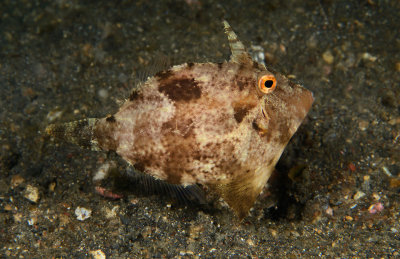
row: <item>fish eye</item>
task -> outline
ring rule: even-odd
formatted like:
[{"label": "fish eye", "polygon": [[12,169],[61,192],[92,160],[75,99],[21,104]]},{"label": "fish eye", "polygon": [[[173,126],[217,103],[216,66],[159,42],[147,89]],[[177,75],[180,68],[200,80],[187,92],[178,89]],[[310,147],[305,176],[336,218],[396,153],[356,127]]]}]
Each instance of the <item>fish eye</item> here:
[{"label": "fish eye", "polygon": [[274,91],[276,87],[276,80],[275,76],[271,75],[265,75],[261,76],[258,82],[258,86],[259,90],[263,93],[268,94]]}]

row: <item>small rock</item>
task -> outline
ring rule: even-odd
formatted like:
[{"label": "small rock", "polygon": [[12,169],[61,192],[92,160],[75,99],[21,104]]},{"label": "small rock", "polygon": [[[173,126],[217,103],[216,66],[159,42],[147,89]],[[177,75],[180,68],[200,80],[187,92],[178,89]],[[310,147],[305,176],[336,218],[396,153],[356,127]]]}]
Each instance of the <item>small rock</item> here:
[{"label": "small rock", "polygon": [[108,219],[115,218],[117,216],[117,212],[119,208],[119,206],[117,205],[115,206],[111,209],[106,208],[105,211],[106,215],[104,216]]},{"label": "small rock", "polygon": [[63,113],[62,111],[57,110],[53,110],[49,112],[46,117],[47,117],[48,122],[52,122],[58,118],[60,118]]},{"label": "small rock", "polygon": [[362,57],[363,59],[371,62],[375,62],[377,59],[377,57],[371,55],[370,53],[366,52],[364,53],[363,53]]},{"label": "small rock", "polygon": [[100,250],[93,250],[88,253],[95,259],[105,259],[106,257],[103,251],[99,249]]},{"label": "small rock", "polygon": [[358,126],[361,131],[365,131],[368,127],[369,126],[369,122],[364,120],[360,120],[358,124]]},{"label": "small rock", "polygon": [[185,256],[185,255],[189,256],[192,255],[193,257],[194,253],[195,252],[188,250],[184,251],[180,251],[179,255],[181,256]]},{"label": "small rock", "polygon": [[333,209],[329,206],[325,211],[326,214],[330,216],[333,216]]},{"label": "small rock", "polygon": [[365,196],[366,194],[363,192],[358,190],[354,195],[353,198],[355,200],[357,200]]},{"label": "small rock", "polygon": [[391,178],[389,182],[390,189],[391,188],[396,188],[400,187],[400,179],[398,178]]},{"label": "small rock", "polygon": [[250,238],[246,240],[246,243],[250,246],[254,246],[255,245],[252,239]]},{"label": "small rock", "polygon": [[27,221],[29,226],[32,226],[36,224],[37,222],[37,217],[33,217],[31,218]]},{"label": "small rock", "polygon": [[6,204],[4,207],[4,210],[7,211],[12,211],[13,209],[11,205],[10,204]]},{"label": "small rock", "polygon": [[373,193],[372,196],[376,201],[379,201],[381,197],[376,193]]},{"label": "small rock", "polygon": [[330,50],[326,50],[328,51],[325,51],[322,55],[323,60],[328,64],[332,64],[334,60],[334,57],[331,51]]},{"label": "small rock", "polygon": [[345,215],[345,220],[348,221],[352,221],[353,219],[354,218],[348,215],[346,217]]},{"label": "small rock", "polygon": [[99,97],[103,99],[107,99],[108,97],[108,93],[107,89],[103,89],[105,88],[101,89],[98,91],[98,93]]},{"label": "small rock", "polygon": [[17,174],[18,175],[14,175],[11,180],[11,188],[13,189],[23,183],[25,180],[21,175]]},{"label": "small rock", "polygon": [[387,167],[383,166],[382,169],[385,174],[390,177],[394,177],[393,176]]},{"label": "small rock", "polygon": [[383,204],[380,202],[377,203],[372,205],[368,208],[368,210],[370,214],[374,214],[378,212],[381,212],[384,208]]},{"label": "small rock", "polygon": [[17,213],[13,215],[13,217],[14,221],[18,223],[22,221],[22,216],[23,218],[22,213]]},{"label": "small rock", "polygon": [[109,162],[102,164],[96,172],[94,176],[93,177],[93,181],[100,181],[107,177],[108,174],[112,165],[112,163],[107,163]]},{"label": "small rock", "polygon": [[89,218],[91,215],[92,210],[84,208],[85,207],[80,207],[78,206],[75,211],[75,215],[76,215],[78,220],[83,221]]},{"label": "small rock", "polygon": [[40,197],[38,188],[31,185],[27,185],[27,186],[24,193],[24,197],[32,202],[37,203]]},{"label": "small rock", "polygon": [[398,62],[395,64],[396,70],[396,71],[400,72],[400,62]]},{"label": "small rock", "polygon": [[359,204],[354,204],[350,206],[350,209],[355,209],[358,205]]},{"label": "small rock", "polygon": [[400,117],[395,117],[397,118],[390,119],[388,122],[389,124],[393,126],[399,124],[400,124]]}]

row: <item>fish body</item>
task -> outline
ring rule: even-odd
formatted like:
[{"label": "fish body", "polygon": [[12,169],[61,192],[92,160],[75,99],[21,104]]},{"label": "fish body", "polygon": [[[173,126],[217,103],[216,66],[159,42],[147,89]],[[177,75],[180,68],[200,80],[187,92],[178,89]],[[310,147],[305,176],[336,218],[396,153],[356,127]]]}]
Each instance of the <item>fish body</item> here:
[{"label": "fish body", "polygon": [[46,130],[48,134],[94,150],[114,151],[135,168],[158,179],[164,180],[170,183],[186,185],[199,184],[205,185],[216,191],[241,220],[245,217],[268,180],[278,160],[291,137],[296,131],[312,105],[313,97],[311,92],[299,85],[291,82],[285,76],[267,69],[264,65],[253,61],[227,22],[223,21],[232,54],[230,60],[222,63],[185,63],[157,73],[138,86],[115,114],[101,119],[93,118],[62,124],[49,125]]}]

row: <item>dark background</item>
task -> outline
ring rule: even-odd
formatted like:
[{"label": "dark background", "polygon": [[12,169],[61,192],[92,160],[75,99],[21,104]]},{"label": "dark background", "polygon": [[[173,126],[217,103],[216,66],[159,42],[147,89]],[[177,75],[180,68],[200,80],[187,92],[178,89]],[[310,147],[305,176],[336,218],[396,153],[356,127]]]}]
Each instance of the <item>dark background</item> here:
[{"label": "dark background", "polygon": [[[376,257],[399,256],[400,238],[399,189],[400,147],[400,72],[399,1],[202,1],[198,0],[174,1],[2,1],[0,7],[0,255],[11,257],[84,257],[98,250],[110,257],[159,257],[190,256],[224,257],[236,255],[257,257],[340,256]],[[220,62],[229,58],[229,48],[221,24],[222,18],[227,20],[247,47],[260,46],[264,49],[267,65],[291,77],[315,93],[315,103],[307,118],[288,146],[277,167],[277,171],[270,183],[271,188],[259,198],[249,217],[240,223],[227,208],[216,202],[207,207],[193,205],[185,206],[160,196],[125,193],[123,199],[111,200],[96,194],[92,177],[106,159],[108,155],[79,149],[69,144],[53,142],[43,137],[43,130],[50,122],[63,122],[89,117],[103,117],[114,112],[137,82],[153,72],[167,59],[178,64],[184,62]],[[75,210],[78,206],[92,210],[91,217],[84,221],[77,221]],[[33,189],[40,196],[35,203],[26,198]],[[126,164],[117,159],[118,174],[124,175]]]}]

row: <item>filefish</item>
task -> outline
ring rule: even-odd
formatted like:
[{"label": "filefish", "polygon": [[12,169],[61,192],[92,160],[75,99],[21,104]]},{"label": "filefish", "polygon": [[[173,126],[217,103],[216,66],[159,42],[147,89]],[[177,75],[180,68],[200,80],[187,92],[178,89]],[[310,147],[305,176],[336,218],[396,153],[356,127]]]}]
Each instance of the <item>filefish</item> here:
[{"label": "filefish", "polygon": [[269,178],[285,147],[307,114],[313,102],[313,96],[311,92],[300,85],[292,82],[286,77],[253,60],[227,21],[223,21],[224,30],[227,36],[231,52],[230,60],[222,63],[184,63],[159,72],[138,85],[116,114],[100,118],[90,118],[62,124],[51,124],[46,129],[47,134],[92,150],[114,151],[136,169],[147,174],[170,183],[186,186],[196,184],[206,186],[220,196],[241,220],[247,215]]}]

